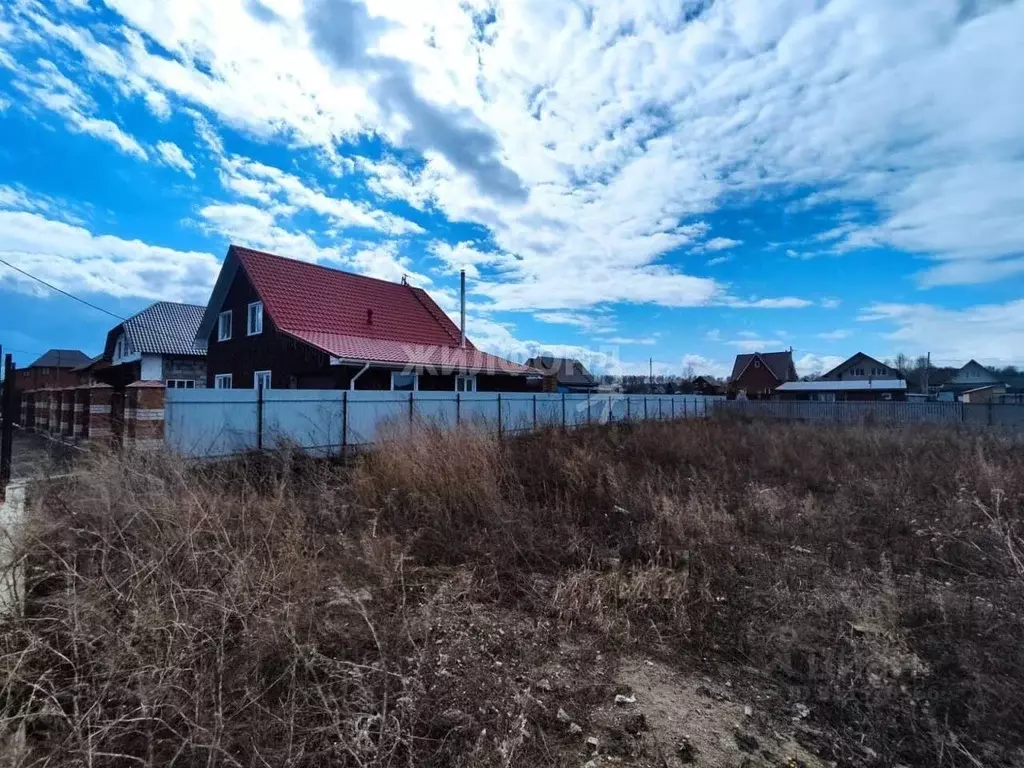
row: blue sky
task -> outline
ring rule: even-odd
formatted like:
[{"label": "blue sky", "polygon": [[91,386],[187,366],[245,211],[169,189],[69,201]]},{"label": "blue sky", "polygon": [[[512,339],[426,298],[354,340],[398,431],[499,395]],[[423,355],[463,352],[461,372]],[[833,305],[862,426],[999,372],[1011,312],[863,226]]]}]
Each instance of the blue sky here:
[{"label": "blue sky", "polygon": [[[800,373],[818,371],[859,350],[880,357],[929,352],[940,364],[1024,362],[1024,56],[1019,45],[1024,3],[995,0],[607,0],[596,2],[457,0],[399,3],[382,0],[10,0],[0,7],[0,257],[117,314],[129,314],[158,299],[205,303],[230,242],[395,280],[406,274],[455,314],[459,268],[469,270],[469,334],[478,345],[518,360],[541,349],[575,355],[606,371],[645,371],[650,357],[659,372],[725,374],[736,352],[793,347]],[[53,293],[0,265],[0,341],[22,365],[52,346],[99,352],[112,318]]]}]

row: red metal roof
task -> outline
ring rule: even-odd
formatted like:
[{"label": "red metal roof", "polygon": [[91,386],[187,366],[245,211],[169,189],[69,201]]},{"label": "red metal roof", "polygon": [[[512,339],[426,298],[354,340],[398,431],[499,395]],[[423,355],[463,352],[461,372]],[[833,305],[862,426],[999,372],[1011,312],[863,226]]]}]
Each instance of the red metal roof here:
[{"label": "red metal roof", "polygon": [[233,245],[230,250],[238,259],[264,304],[264,309],[279,330],[316,347],[335,357],[347,360],[432,366],[463,370],[478,370],[517,374],[534,373],[533,369],[479,351],[467,340],[465,349],[460,348],[460,329],[422,289],[315,265]]},{"label": "red metal roof", "polygon": [[458,347],[419,344],[309,331],[293,331],[289,334],[341,360],[380,363],[385,364],[423,366],[442,372],[462,371],[470,373],[497,373],[517,375],[540,374],[533,369],[472,348],[463,349]]}]

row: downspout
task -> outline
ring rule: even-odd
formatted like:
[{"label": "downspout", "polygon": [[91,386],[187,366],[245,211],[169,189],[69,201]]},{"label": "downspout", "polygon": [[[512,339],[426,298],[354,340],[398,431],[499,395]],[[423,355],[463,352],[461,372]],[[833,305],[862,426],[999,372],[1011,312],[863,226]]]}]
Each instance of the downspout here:
[{"label": "downspout", "polygon": [[355,385],[357,380],[368,370],[371,364],[368,361],[353,377],[350,381],[350,385],[349,388],[351,391],[355,391]]}]

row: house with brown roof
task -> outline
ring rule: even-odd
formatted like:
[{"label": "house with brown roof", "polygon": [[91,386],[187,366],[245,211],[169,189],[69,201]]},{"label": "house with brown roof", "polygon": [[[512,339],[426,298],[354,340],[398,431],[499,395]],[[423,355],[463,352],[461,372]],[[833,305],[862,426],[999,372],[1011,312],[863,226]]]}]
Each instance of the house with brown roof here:
[{"label": "house with brown roof", "polygon": [[884,363],[861,352],[858,352],[831,370],[823,374],[819,379],[826,381],[854,381],[863,382],[880,380],[893,381],[903,379],[902,375],[897,371]]},{"label": "house with brown roof", "polygon": [[403,283],[395,283],[231,245],[195,337],[206,350],[208,385],[217,388],[272,388],[471,392],[482,391],[526,391],[529,379],[541,376],[538,371],[479,350],[423,289]]},{"label": "house with brown roof", "polygon": [[792,349],[781,352],[771,352],[767,353],[757,352],[737,355],[728,385],[729,396],[750,399],[768,399],[780,384],[798,380],[792,357]]}]

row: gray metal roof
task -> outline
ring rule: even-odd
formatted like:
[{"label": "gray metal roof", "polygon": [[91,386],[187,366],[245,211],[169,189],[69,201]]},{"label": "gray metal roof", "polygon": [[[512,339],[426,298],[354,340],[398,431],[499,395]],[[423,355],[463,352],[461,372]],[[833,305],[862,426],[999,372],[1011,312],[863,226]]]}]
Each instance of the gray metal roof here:
[{"label": "gray metal roof", "polygon": [[59,349],[51,349],[31,364],[31,368],[39,367],[62,368],[74,368],[89,362],[90,358],[86,354],[79,350]]},{"label": "gray metal roof", "polygon": [[531,358],[526,362],[527,366],[537,369],[546,376],[557,376],[557,383],[568,386],[595,386],[597,381],[579,360],[543,355]]},{"label": "gray metal roof", "polygon": [[907,385],[905,380],[869,379],[865,380],[836,381],[826,380],[785,383],[776,388],[776,392],[840,391],[906,391]]},{"label": "gray metal roof", "polygon": [[204,348],[197,346],[195,338],[206,307],[198,305],[181,304],[161,301],[127,319],[122,325],[115,328],[108,334],[107,355],[112,354],[113,346],[119,331],[123,330],[134,351],[139,354],[151,354],[205,356],[206,352]]}]

